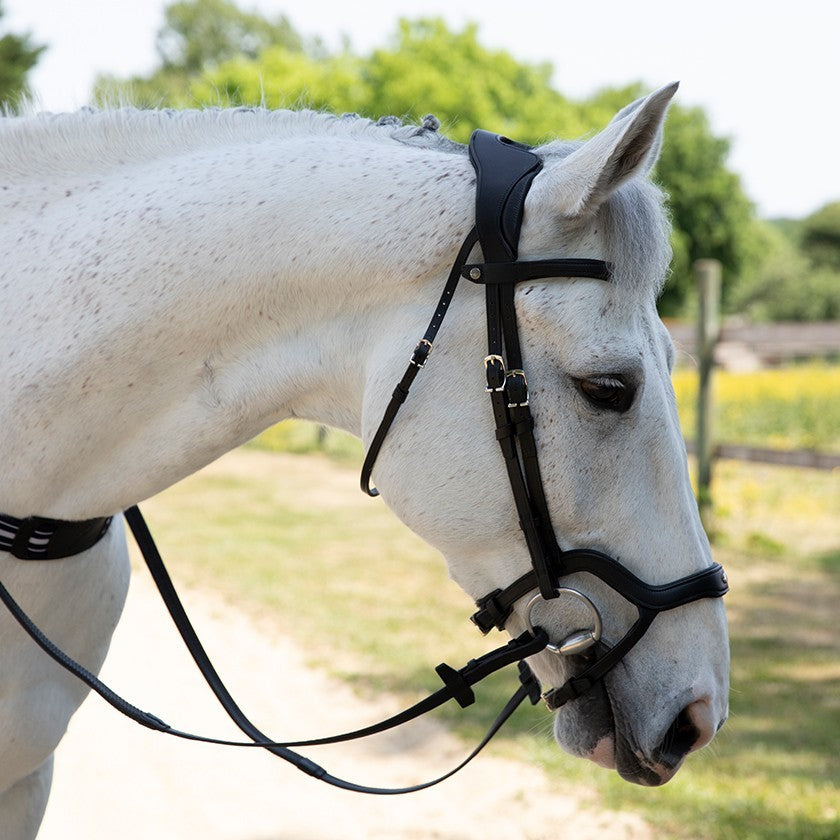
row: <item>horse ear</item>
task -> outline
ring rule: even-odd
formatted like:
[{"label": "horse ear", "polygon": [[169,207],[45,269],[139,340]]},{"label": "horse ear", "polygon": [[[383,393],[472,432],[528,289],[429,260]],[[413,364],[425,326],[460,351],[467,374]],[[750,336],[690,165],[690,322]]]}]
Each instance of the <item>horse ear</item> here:
[{"label": "horse ear", "polygon": [[[645,159],[645,166],[639,174],[648,175],[659,157],[664,133],[664,111],[663,117],[659,122],[659,127],[655,134],[653,143]],[[636,112],[650,97],[642,97],[622,108],[613,118],[610,124],[619,122]],[[679,86],[679,82],[675,82],[656,92],[653,97],[663,93],[666,97],[665,104],[665,110]]]},{"label": "horse ear", "polygon": [[680,83],[673,83],[623,108],[603,131],[582,145],[562,161],[540,173],[534,185],[550,191],[551,201],[566,215],[575,217],[593,213],[614,190],[634,176],[648,174],[656,161],[660,150],[665,112]]}]

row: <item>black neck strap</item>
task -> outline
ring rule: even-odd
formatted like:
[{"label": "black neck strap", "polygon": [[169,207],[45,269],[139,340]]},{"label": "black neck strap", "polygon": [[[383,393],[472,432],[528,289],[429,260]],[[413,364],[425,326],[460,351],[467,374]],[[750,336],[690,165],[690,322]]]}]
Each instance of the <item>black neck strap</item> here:
[{"label": "black neck strap", "polygon": [[25,518],[18,518],[5,514],[0,514],[0,551],[4,551],[21,560],[53,560],[66,558],[81,553],[96,544],[107,532],[111,522],[111,516],[78,521],[59,520],[36,516]]}]

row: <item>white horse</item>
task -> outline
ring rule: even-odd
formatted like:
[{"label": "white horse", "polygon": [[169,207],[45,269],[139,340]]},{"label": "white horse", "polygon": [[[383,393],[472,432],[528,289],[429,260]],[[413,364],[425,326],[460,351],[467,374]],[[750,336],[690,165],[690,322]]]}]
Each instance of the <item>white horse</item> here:
[{"label": "white horse", "polygon": [[[370,438],[474,217],[474,174],[463,148],[438,135],[435,125],[409,126],[319,114],[241,110],[180,113],[123,110],[0,120],[0,464],[0,510],[12,516],[84,519],[113,514],[160,491],[284,418],[304,416]],[[654,305],[671,256],[661,196],[645,177],[655,161],[664,113],[676,85],[625,108],[605,130],[584,143],[552,143],[538,150],[545,163],[527,198],[519,255],[529,258],[566,255],[610,260],[614,282],[583,279],[524,283],[516,299],[549,511],[563,547],[591,547],[610,553],[653,585],[709,567],[710,553],[691,491],[669,374],[674,352]],[[387,439],[373,475],[385,501],[407,525],[443,553],[452,576],[473,599],[507,584],[530,568],[483,389],[483,291],[468,284],[457,293],[431,359]],[[554,731],[560,746],[644,784],[667,782],[688,752],[709,742],[728,713],[727,625],[720,599],[708,599],[664,613],[599,690],[562,707]],[[0,622],[0,824],[5,838],[34,837],[48,797],[54,751],[87,690],[50,661],[3,611]],[[81,555],[52,562],[25,562],[0,552],[0,578],[46,633],[94,672],[100,669],[123,604],[130,569],[119,517],[104,539]],[[620,637],[633,615],[619,595],[582,574],[575,584],[600,606],[606,639]],[[628,410],[612,411],[586,397],[618,376],[634,390]],[[543,652],[530,663],[545,687],[562,684],[567,661]],[[569,631],[568,601],[545,604],[539,622],[554,635]],[[662,743],[681,714],[694,728],[678,746]],[[521,602],[506,629],[525,628]]]}]

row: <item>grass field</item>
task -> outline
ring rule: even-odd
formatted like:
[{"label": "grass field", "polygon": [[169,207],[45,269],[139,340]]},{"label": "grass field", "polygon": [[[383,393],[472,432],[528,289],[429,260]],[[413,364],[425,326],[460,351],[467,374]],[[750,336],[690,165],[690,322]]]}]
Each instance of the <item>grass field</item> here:
[{"label": "grass field", "polygon": [[[691,758],[674,781],[659,789],[639,789],[598,768],[561,754],[549,738],[549,715],[539,707],[518,714],[495,748],[511,756],[542,763],[558,786],[584,786],[597,800],[585,806],[636,810],[654,826],[656,837],[777,840],[837,840],[840,829],[840,475],[720,461],[713,488],[717,559],[726,566],[733,587],[726,599],[732,643],[731,719],[712,747]],[[362,496],[357,485],[358,444],[332,433],[320,441],[316,427],[280,426],[258,445],[305,451],[306,455],[274,454],[247,449],[170,489],[145,507],[178,579],[219,588],[234,601],[305,644],[313,660],[349,681],[363,694],[388,689],[411,697],[440,685],[432,669],[442,659],[456,666],[488,647],[467,621],[472,604],[447,578],[442,560],[396,521],[382,503]],[[497,675],[482,692],[479,707],[446,713],[457,732],[475,739],[513,689],[514,676]],[[813,437],[820,448],[836,448],[839,422],[825,427],[815,418]],[[741,415],[752,418],[769,399],[743,381],[736,389],[752,407]],[[839,417],[840,386],[832,394],[815,397],[828,417]],[[819,368],[804,374],[818,393],[837,371]],[[749,442],[767,443],[758,432]],[[332,454],[310,454],[321,447]]]}]

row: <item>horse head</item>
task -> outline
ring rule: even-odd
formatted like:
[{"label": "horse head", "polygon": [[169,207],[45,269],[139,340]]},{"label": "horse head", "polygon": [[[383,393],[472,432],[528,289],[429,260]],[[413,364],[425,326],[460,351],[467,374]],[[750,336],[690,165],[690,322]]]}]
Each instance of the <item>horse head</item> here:
[{"label": "horse head", "polygon": [[[653,589],[712,568],[711,553],[693,496],[670,376],[675,351],[655,307],[670,261],[669,231],[661,194],[648,178],[658,153],[666,107],[677,87],[673,84],[622,110],[604,131],[583,143],[551,143],[537,150],[542,163],[525,201],[518,257],[533,260],[562,256],[603,260],[611,265],[611,283],[585,277],[548,278],[519,283],[514,299],[546,506],[560,552],[583,549],[604,553]],[[474,599],[507,587],[532,566],[495,435],[493,411],[486,398],[482,371],[484,306],[479,288],[468,288],[453,303],[436,351],[434,371],[412,398],[376,468],[376,481],[387,502],[408,525],[444,553],[453,579]],[[726,619],[720,599],[704,597],[662,612],[616,666],[556,712],[554,737],[563,749],[618,771],[627,780],[648,785],[662,784],[672,777],[688,753],[708,743],[725,720],[728,707],[728,648]],[[586,670],[599,648],[614,648],[635,624],[636,608],[614,586],[579,568],[561,578],[559,596],[544,601],[531,590],[517,599],[503,625],[513,635],[538,622],[556,644],[591,626],[594,615],[602,625],[598,645],[560,655],[547,649],[529,662],[544,687],[557,688]]]}]

